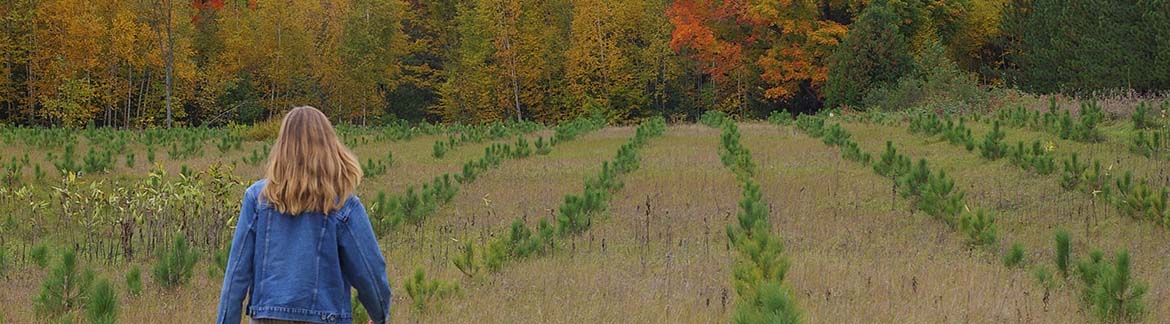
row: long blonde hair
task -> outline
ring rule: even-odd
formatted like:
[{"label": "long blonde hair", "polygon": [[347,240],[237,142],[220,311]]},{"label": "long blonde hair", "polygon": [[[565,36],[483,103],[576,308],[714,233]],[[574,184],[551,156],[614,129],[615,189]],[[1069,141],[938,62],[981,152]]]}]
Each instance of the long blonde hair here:
[{"label": "long blonde hair", "polygon": [[338,140],[331,123],[321,111],[309,106],[303,106],[290,110],[283,120],[279,134],[269,156],[266,174],[268,182],[261,194],[280,213],[296,215],[306,212],[317,212],[328,214],[341,208],[363,178],[361,167],[356,157]]}]

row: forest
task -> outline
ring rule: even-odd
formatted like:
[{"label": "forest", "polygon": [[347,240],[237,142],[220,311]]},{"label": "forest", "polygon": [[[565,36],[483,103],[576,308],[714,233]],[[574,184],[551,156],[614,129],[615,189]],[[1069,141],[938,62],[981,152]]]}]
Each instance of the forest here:
[{"label": "forest", "polygon": [[170,0],[85,1],[77,0],[13,0],[0,3],[0,120],[13,125],[79,127],[89,125],[136,129],[156,127],[248,124],[269,119],[292,106],[314,105],[343,121],[365,125],[399,120],[477,124],[510,119],[554,123],[599,112],[609,121],[628,124],[654,116],[693,121],[708,109],[743,117],[763,117],[777,111],[812,113],[827,108],[890,110],[921,108],[956,112],[987,108],[1005,93],[1060,94],[1082,97],[1112,91],[1157,95],[1170,88],[1170,1],[1050,0],[346,0],[338,1]]}]

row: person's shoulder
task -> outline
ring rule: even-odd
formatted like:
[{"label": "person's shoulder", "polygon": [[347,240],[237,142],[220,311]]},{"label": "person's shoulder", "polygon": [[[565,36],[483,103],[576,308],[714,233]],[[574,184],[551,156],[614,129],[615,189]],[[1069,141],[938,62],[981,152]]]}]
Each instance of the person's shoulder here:
[{"label": "person's shoulder", "polygon": [[266,179],[261,179],[256,181],[247,188],[245,192],[245,197],[258,198],[268,182],[268,179],[264,178]]},{"label": "person's shoulder", "polygon": [[339,217],[338,221],[347,221],[350,217],[359,216],[364,213],[360,213],[356,211],[364,211],[364,206],[356,194],[350,194],[346,199],[341,208],[337,214]]}]

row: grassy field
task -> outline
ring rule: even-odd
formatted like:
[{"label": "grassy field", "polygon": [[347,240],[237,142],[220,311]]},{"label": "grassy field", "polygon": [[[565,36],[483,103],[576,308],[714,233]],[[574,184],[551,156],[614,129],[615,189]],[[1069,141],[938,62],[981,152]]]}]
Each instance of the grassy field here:
[{"label": "grassy field", "polygon": [[[1083,259],[1091,249],[1102,249],[1108,262],[1122,248],[1132,255],[1132,277],[1149,285],[1142,302],[1146,311],[1134,321],[1165,322],[1170,316],[1170,237],[1158,221],[1125,217],[1095,194],[1061,188],[1060,172],[1044,176],[1014,166],[1005,159],[993,161],[936,137],[909,132],[903,119],[877,123],[828,116],[826,124],[839,124],[876,161],[888,142],[912,160],[927,159],[934,170],[944,170],[965,194],[964,209],[982,208],[996,214],[997,241],[988,245],[972,245],[961,232],[914,208],[914,199],[901,196],[889,179],[874,173],[873,166],[844,159],[838,149],[790,124],[739,123],[737,128],[757,170],[750,179],[760,186],[771,232],[781,237],[790,267],[783,281],[807,323],[897,322],[902,323],[1082,323],[1097,320],[1093,308],[1082,300],[1080,281],[1056,275],[1051,286],[1035,279],[1040,268],[1055,271],[1054,234],[1060,228],[1071,233],[1073,259]],[[545,218],[554,224],[565,195],[576,194],[635,133],[635,127],[604,127],[558,143],[548,154],[504,159],[469,182],[458,185],[458,193],[419,222],[398,224],[380,237],[394,292],[392,322],[489,323],[572,322],[703,323],[732,321],[738,301],[734,278],[738,255],[726,232],[740,211],[742,184],[720,160],[721,129],[698,124],[678,124],[647,140],[638,153],[639,167],[617,178],[624,184],[610,194],[608,205],[582,233],[559,237],[547,252],[509,261],[498,270],[467,276],[452,264],[468,241],[479,247],[506,236],[517,218],[530,229]],[[3,230],[7,266],[0,280],[0,323],[48,322],[32,306],[48,272],[31,261],[32,246],[48,243],[54,256],[71,245],[85,244],[85,235],[63,234],[79,230],[52,193],[63,177],[52,169],[40,180],[27,166],[9,191],[25,185],[35,192],[28,198],[7,191],[0,202],[16,225]],[[202,256],[190,281],[176,288],[159,288],[147,277],[155,259],[149,253],[110,262],[104,255],[117,255],[115,246],[99,245],[81,256],[82,265],[111,280],[119,293],[118,322],[133,323],[170,319],[197,324],[214,319],[221,279],[211,270],[216,245],[198,246]],[[394,154],[385,174],[366,179],[357,192],[368,207],[380,191],[394,196],[444,174],[459,174],[464,163],[479,158],[492,145],[552,137],[554,130],[540,130],[452,146],[442,158],[433,157],[434,143],[448,138],[438,133],[394,141],[371,140],[352,148],[362,160]],[[1167,186],[1166,160],[1133,155],[1127,148],[1128,140],[1108,127],[1103,142],[1081,143],[1038,130],[1005,128],[1007,142],[1040,140],[1053,149],[1058,162],[1070,153],[1108,163],[1112,170],[1129,170],[1160,188]],[[236,165],[229,210],[237,209],[242,188],[263,176],[262,166],[235,162],[265,145],[262,141],[244,141],[241,148],[223,154],[207,143],[202,157],[158,160],[172,178],[184,168],[203,170],[217,162]],[[117,156],[113,171],[82,176],[83,181],[108,186],[146,181],[152,167],[144,161],[146,147],[133,142]],[[425,308],[416,308],[404,285],[416,270],[459,288],[449,296],[429,300]],[[2,149],[4,161],[28,154],[33,164],[62,149],[14,142]],[[138,297],[127,293],[124,275],[133,265],[144,269],[145,290]],[[1014,242],[1025,248],[1023,265],[1008,267],[1000,260]],[[977,142],[992,128],[988,121],[968,123]],[[96,225],[97,236],[118,234],[116,220]],[[125,165],[127,151],[143,159],[131,168]],[[84,311],[78,307],[67,312],[83,323]],[[34,201],[48,202],[40,211],[26,207]],[[76,151],[86,153],[90,145],[82,139]]]}]

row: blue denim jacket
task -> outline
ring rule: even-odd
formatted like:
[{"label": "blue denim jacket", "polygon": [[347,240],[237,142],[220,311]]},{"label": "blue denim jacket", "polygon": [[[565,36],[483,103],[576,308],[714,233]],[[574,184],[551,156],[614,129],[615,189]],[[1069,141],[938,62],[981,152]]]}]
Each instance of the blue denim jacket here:
[{"label": "blue denim jacket", "polygon": [[277,319],[318,323],[352,323],[350,287],[356,288],[359,300],[375,323],[383,323],[388,320],[391,297],[385,263],[364,207],[356,196],[350,196],[342,208],[326,216],[319,213],[307,213],[297,216],[283,215],[261,199],[261,192],[268,181],[260,180],[248,188],[245,194],[227,265],[218,311],[217,323],[240,323],[245,295],[250,295],[246,312],[251,318]]}]

